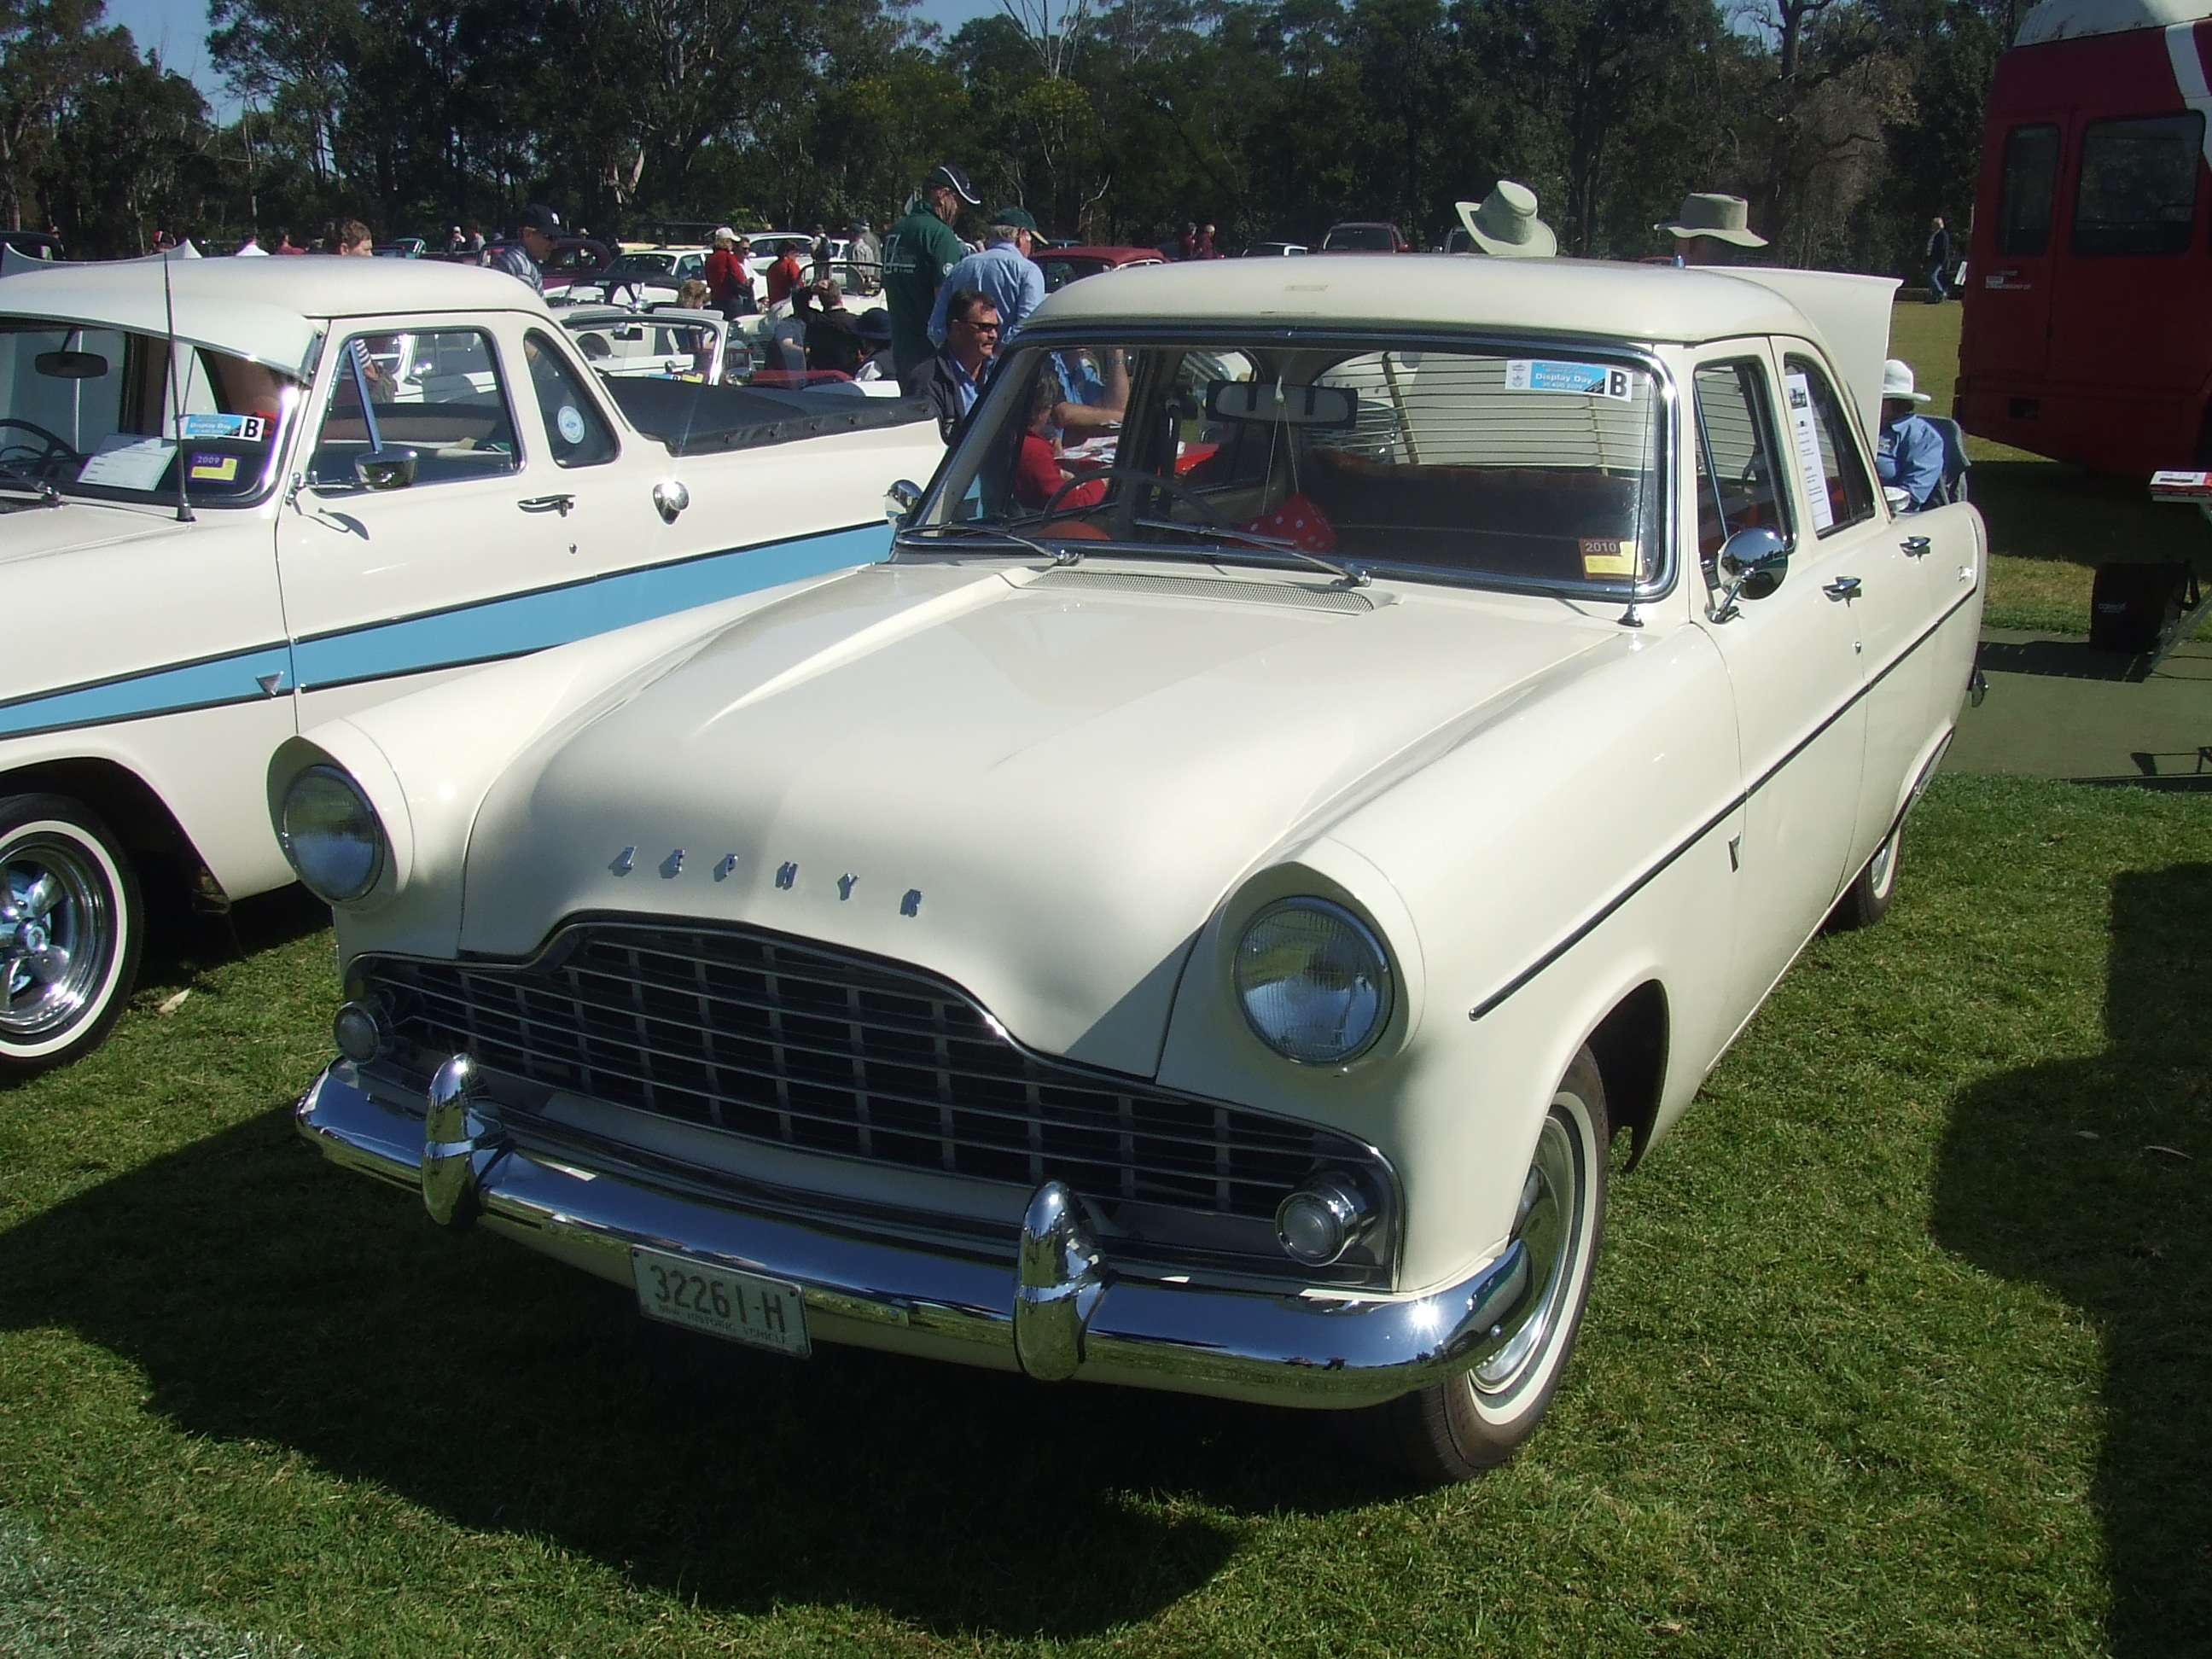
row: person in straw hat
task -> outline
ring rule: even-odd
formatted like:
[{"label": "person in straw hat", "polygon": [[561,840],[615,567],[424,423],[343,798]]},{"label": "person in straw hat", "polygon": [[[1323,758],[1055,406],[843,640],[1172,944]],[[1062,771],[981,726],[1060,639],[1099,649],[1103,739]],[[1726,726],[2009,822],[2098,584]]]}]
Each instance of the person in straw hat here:
[{"label": "person in straw hat", "polygon": [[1480,204],[1465,201],[1455,204],[1460,220],[1474,246],[1470,251],[1498,258],[1551,258],[1557,253],[1557,238],[1553,229],[1537,217],[1538,198],[1534,191],[1516,181],[1499,179]]},{"label": "person in straw hat", "polygon": [[1881,428],[1877,451],[1877,474],[1881,485],[1903,489],[1911,499],[1907,512],[1917,512],[1927,507],[1943,478],[1944,442],[1936,426],[1917,413],[1917,405],[1930,402],[1929,395],[1917,392],[1913,368],[1901,359],[1885,362],[1881,394]]},{"label": "person in straw hat", "polygon": [[1720,193],[1694,192],[1685,197],[1676,219],[1655,224],[1654,230],[1671,233],[1676,240],[1676,261],[1682,265],[1725,265],[1734,262],[1736,250],[1766,247],[1767,240],[1748,228],[1748,205],[1744,198]]}]

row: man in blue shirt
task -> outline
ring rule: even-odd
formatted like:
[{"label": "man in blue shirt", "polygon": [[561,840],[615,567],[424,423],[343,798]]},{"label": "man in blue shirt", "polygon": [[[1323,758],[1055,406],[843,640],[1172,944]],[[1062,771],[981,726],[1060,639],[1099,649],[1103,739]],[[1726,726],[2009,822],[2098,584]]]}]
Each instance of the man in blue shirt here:
[{"label": "man in blue shirt", "polygon": [[991,368],[1000,341],[1000,319],[990,299],[981,291],[946,283],[945,305],[950,319],[950,337],[940,349],[917,366],[904,384],[908,395],[926,400],[938,422],[941,436],[949,445],[956,430],[973,408]]},{"label": "man in blue shirt", "polygon": [[1881,421],[1877,454],[1877,474],[1883,486],[1901,489],[1911,499],[1906,512],[1917,512],[1929,505],[1943,478],[1944,446],[1941,432],[1916,412],[1916,405],[1931,401],[1929,396],[1916,391],[1913,370],[1907,363],[1895,359],[1886,361],[1882,389]]},{"label": "man in blue shirt", "polygon": [[984,251],[963,258],[946,275],[927,330],[932,342],[941,347],[948,339],[948,303],[955,291],[971,290],[986,295],[999,316],[1003,338],[1010,338],[1044,297],[1043,272],[1030,256],[1037,225],[1025,208],[1009,205],[992,216]]},{"label": "man in blue shirt", "polygon": [[519,219],[517,237],[494,258],[490,267],[518,278],[542,295],[544,287],[542,264],[555,252],[555,240],[562,228],[557,215],[544,204],[532,204],[525,207]]}]

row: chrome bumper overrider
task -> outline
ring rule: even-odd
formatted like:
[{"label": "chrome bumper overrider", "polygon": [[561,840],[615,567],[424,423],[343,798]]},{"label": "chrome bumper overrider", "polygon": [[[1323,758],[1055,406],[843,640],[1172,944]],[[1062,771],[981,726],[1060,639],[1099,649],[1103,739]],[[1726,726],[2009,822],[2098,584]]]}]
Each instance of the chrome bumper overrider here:
[{"label": "chrome bumper overrider", "polygon": [[441,1070],[423,1117],[372,1095],[345,1061],[320,1075],[295,1108],[300,1132],[334,1162],[418,1191],[434,1218],[450,1226],[472,1220],[604,1278],[631,1284],[630,1246],[645,1245],[799,1285],[815,1338],[1025,1372],[1046,1381],[1073,1377],[1312,1407],[1358,1407],[1432,1385],[1479,1362],[1528,1286],[1527,1256],[1518,1243],[1466,1282],[1420,1297],[1276,1295],[1117,1278],[1085,1222],[1080,1204],[1061,1182],[1048,1182],[1031,1197],[1010,1263],[859,1237],[590,1170],[514,1146],[471,1089],[464,1060]]}]

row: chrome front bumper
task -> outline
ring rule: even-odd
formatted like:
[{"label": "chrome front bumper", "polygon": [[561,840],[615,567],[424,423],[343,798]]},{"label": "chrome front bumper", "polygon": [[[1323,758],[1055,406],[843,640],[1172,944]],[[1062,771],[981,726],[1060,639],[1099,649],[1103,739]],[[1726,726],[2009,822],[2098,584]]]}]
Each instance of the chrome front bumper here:
[{"label": "chrome front bumper", "polygon": [[420,1192],[433,1217],[447,1225],[472,1220],[576,1267],[629,1285],[633,1244],[676,1253],[799,1285],[814,1339],[1062,1378],[1165,1389],[1285,1406],[1341,1409],[1374,1404],[1439,1382],[1480,1361],[1527,1288],[1526,1254],[1517,1243],[1466,1282],[1421,1297],[1268,1294],[1118,1278],[1086,1229],[1079,1204],[1060,1182],[1048,1182],[1032,1196],[1010,1264],[864,1237],[579,1168],[514,1145],[450,1065],[432,1089],[426,1118],[374,1097],[343,1060],[322,1073],[295,1109],[301,1133],[336,1163]]}]

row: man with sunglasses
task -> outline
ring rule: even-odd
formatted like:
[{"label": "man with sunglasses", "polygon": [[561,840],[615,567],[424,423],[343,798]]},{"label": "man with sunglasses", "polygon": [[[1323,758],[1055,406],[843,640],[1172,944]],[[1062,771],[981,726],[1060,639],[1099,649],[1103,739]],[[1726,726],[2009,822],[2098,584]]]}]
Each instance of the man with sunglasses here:
[{"label": "man with sunglasses", "polygon": [[990,298],[976,289],[955,289],[946,300],[946,338],[944,345],[919,363],[902,384],[907,395],[926,399],[938,420],[941,435],[948,444],[974,405],[988,374],[999,343],[1000,315]]}]

